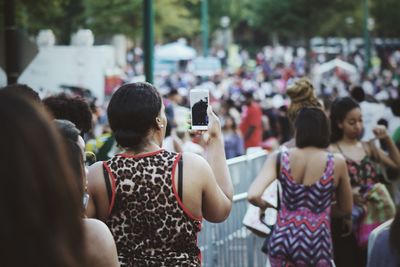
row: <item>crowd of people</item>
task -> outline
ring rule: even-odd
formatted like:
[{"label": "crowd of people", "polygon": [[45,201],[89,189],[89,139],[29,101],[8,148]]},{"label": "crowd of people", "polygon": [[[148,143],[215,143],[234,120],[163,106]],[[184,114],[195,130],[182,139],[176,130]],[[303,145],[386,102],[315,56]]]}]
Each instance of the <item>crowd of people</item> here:
[{"label": "crowd of people", "polygon": [[[42,98],[27,85],[10,85],[0,91],[0,119],[4,128],[1,148],[5,148],[0,166],[4,182],[2,198],[4,215],[2,235],[9,246],[2,253],[5,266],[201,266],[201,253],[196,241],[203,219],[216,223],[224,221],[230,214],[234,192],[226,160],[260,149],[270,152],[264,165],[248,190],[248,201],[264,210],[270,205],[261,198],[264,191],[276,178],[281,185],[282,195],[276,223],[268,244],[270,266],[395,266],[399,263],[399,218],[400,190],[397,185],[400,166],[400,134],[399,89],[400,57],[395,53],[389,54],[388,70],[372,71],[359,85],[351,84],[347,76],[339,72],[332,73],[344,87],[342,91],[327,82],[316,85],[304,76],[307,66],[300,55],[290,59],[257,53],[255,70],[250,70],[244,65],[233,73],[225,72],[205,80],[186,73],[166,77],[155,85],[143,82],[127,83],[118,88],[103,104],[66,93]],[[189,90],[199,86],[210,90],[207,133],[190,130]],[[18,256],[21,250],[25,251],[25,257]],[[281,167],[276,173],[277,161]]]}]

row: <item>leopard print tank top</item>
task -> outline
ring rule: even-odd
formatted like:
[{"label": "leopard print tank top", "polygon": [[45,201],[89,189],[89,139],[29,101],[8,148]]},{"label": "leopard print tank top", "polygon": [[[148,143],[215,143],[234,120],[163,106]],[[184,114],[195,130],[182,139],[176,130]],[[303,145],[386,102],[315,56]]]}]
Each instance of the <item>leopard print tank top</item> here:
[{"label": "leopard print tank top", "polygon": [[181,155],[163,150],[135,156],[120,154],[103,163],[110,176],[112,187],[112,199],[110,209],[110,214],[106,222],[112,233],[117,246],[119,262],[123,266],[201,266],[201,261],[200,251],[197,245],[197,235],[201,228],[201,218],[197,218],[189,213],[179,198],[174,183],[174,175],[177,164]]}]

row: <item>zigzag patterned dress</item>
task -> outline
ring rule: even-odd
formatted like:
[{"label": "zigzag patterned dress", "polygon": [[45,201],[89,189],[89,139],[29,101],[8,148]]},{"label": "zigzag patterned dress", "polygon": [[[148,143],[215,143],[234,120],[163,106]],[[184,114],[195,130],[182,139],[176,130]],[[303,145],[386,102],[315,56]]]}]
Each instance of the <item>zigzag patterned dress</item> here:
[{"label": "zigzag patterned dress", "polygon": [[335,189],[333,176],[334,166],[333,154],[329,153],[328,154],[326,167],[322,176],[317,182],[311,185],[303,185],[293,180],[290,169],[288,151],[282,151],[282,169],[278,179],[282,186],[281,207],[279,211],[276,224],[269,241],[269,258],[272,267],[283,266],[293,266],[306,267],[316,266],[320,267],[333,266],[332,243],[330,228],[330,210],[333,194]]}]

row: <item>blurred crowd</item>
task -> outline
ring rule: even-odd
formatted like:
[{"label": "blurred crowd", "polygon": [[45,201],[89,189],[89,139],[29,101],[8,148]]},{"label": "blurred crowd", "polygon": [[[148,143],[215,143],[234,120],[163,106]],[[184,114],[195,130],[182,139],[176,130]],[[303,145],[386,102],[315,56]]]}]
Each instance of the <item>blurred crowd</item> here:
[{"label": "blurred crowd", "polygon": [[[225,160],[248,154],[256,150],[275,151],[283,147],[290,149],[298,146],[294,133],[308,123],[309,117],[303,115],[304,125],[295,125],[300,113],[307,112],[324,118],[322,124],[331,119],[332,137],[324,136],[326,145],[335,153],[341,153],[346,160],[329,158],[338,163],[346,163],[350,174],[339,175],[341,180],[352,180],[347,189],[353,190],[354,206],[350,197],[337,200],[348,205],[337,214],[350,220],[333,222],[334,251],[345,258],[346,251],[340,251],[337,244],[352,244],[348,251],[360,251],[355,260],[360,267],[366,264],[367,253],[365,243],[371,231],[380,225],[381,221],[369,230],[361,246],[360,235],[344,240],[340,237],[343,225],[357,230],[357,212],[367,214],[365,195],[378,181],[378,174],[371,170],[372,162],[380,159],[386,167],[390,194],[396,204],[400,204],[400,189],[398,182],[400,135],[400,50],[384,51],[372,56],[370,71],[364,72],[364,59],[360,50],[348,56],[329,57],[316,54],[306,55],[304,49],[287,47],[266,47],[251,58],[246,50],[240,52],[240,65],[236,68],[225,67],[213,76],[201,77],[184,68],[175,73],[156,77],[155,85],[127,82],[102,102],[83,91],[70,89],[60,94],[41,97],[27,85],[13,85],[2,90],[25,95],[29,101],[15,99],[5,93],[2,101],[20,105],[21,115],[11,113],[10,117],[25,116],[43,126],[46,132],[37,131],[38,142],[44,137],[57,140],[61,137],[50,137],[54,127],[58,127],[68,147],[73,143],[69,156],[76,152],[80,160],[74,168],[75,175],[81,179],[67,186],[70,193],[62,197],[76,200],[82,198],[86,215],[105,221],[116,241],[115,245],[107,228],[101,223],[87,219],[82,214],[82,207],[62,207],[71,211],[68,216],[79,216],[79,220],[71,220],[71,232],[75,226],[83,236],[82,225],[94,230],[89,232],[90,241],[101,239],[106,252],[102,257],[90,254],[101,248],[78,240],[90,255],[87,260],[98,266],[118,266],[116,258],[127,266],[135,260],[153,263],[162,260],[170,263],[179,258],[183,263],[191,261],[195,267],[200,264],[198,247],[195,241],[203,216],[210,221],[221,222],[228,216],[232,203],[233,191]],[[162,255],[164,247],[158,247],[170,234],[175,238],[168,257],[149,256],[139,243],[148,232],[126,232],[120,224],[146,225],[150,219],[134,217],[136,221],[125,222],[128,212],[154,211],[159,203],[173,206],[162,211],[166,213],[162,224],[155,222],[149,232],[166,226],[160,242],[152,244]],[[209,102],[212,107],[207,113],[214,131],[201,135],[190,130],[190,90],[196,88],[208,89],[210,95]],[[166,171],[163,176],[166,199],[154,200],[151,205],[145,201],[138,206],[128,195],[152,189],[159,190],[158,161]],[[177,192],[175,187],[167,187],[174,181],[176,166],[184,177],[202,175],[206,181],[196,186],[184,184],[185,192]],[[124,167],[136,165],[144,166],[140,175],[154,177],[141,183],[136,191],[125,181],[126,177],[137,177]],[[180,236],[182,232],[175,233],[173,223],[177,213],[179,218],[184,218],[185,236]],[[74,259],[84,259],[82,252],[60,244],[60,250],[55,249],[55,255],[69,249],[75,253]],[[365,156],[357,165],[347,157],[356,150]],[[139,253],[134,260],[129,258],[131,252],[129,246],[137,246]],[[185,155],[185,163],[193,168],[187,170],[177,163],[181,156]],[[67,233],[59,238],[61,244],[71,244]],[[178,238],[187,238],[189,246],[182,249]],[[52,262],[53,266],[79,266],[79,264],[57,265],[61,256]],[[363,148],[366,142],[377,142],[377,147]],[[137,155],[155,156],[157,160],[140,159]],[[174,195],[179,202],[168,203],[169,195]],[[330,216],[330,201],[323,214]],[[91,167],[87,180],[84,164]],[[64,152],[56,150],[53,154],[58,158]],[[57,120],[54,126],[50,125],[50,116]],[[327,146],[309,144],[323,149],[323,154]],[[72,175],[66,171],[59,176]],[[349,139],[357,146],[349,146]],[[389,216],[394,217],[394,206]],[[343,183],[335,182],[337,186],[343,187]],[[182,260],[179,253],[188,257]],[[132,241],[130,235],[139,238]],[[306,110],[317,107],[318,111]],[[202,210],[202,202],[207,208]],[[347,214],[351,206],[351,215]],[[257,202],[257,196],[252,201]]]},{"label": "blurred crowd", "polygon": [[[287,47],[266,47],[251,58],[246,50],[240,51],[240,65],[237,69],[225,68],[213,76],[199,77],[185,68],[175,73],[155,76],[155,84],[163,96],[169,123],[165,146],[172,151],[192,151],[204,156],[204,141],[188,133],[190,113],[189,104],[189,91],[194,88],[204,88],[209,90],[211,104],[221,120],[226,137],[226,151],[228,158],[243,155],[249,147],[260,147],[271,151],[291,138],[293,133],[287,115],[287,109],[290,103],[303,97],[313,91],[329,113],[330,105],[335,98],[352,95],[360,102],[363,110],[365,129],[363,140],[372,138],[372,126],[379,122],[385,124],[393,136],[400,123],[398,106],[400,73],[400,50],[380,52],[372,57],[370,71],[364,75],[364,61],[361,49],[348,56],[338,55],[334,57],[312,53],[308,62],[304,49]],[[117,149],[112,141],[112,135],[108,126],[105,111],[108,101],[106,96],[105,102],[91,101],[90,106],[93,118],[93,127],[86,137],[88,143],[87,148],[104,158],[103,154],[112,151],[110,155]],[[308,73],[313,85],[303,87],[297,96],[291,97],[289,86]],[[355,69],[349,69],[347,65],[339,65],[327,66],[328,62],[338,59],[351,65]],[[253,130],[251,119],[257,121],[254,135],[249,133]]]}]

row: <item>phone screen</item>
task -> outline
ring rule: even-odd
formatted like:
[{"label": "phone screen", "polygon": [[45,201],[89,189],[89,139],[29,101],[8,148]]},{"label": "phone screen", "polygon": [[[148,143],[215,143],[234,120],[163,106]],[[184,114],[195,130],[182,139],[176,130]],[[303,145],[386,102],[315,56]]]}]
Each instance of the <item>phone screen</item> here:
[{"label": "phone screen", "polygon": [[192,129],[197,130],[207,130],[208,120],[207,114],[207,110],[209,98],[209,94],[208,90],[204,89],[192,89],[190,92],[190,103],[191,109],[192,125]]}]

